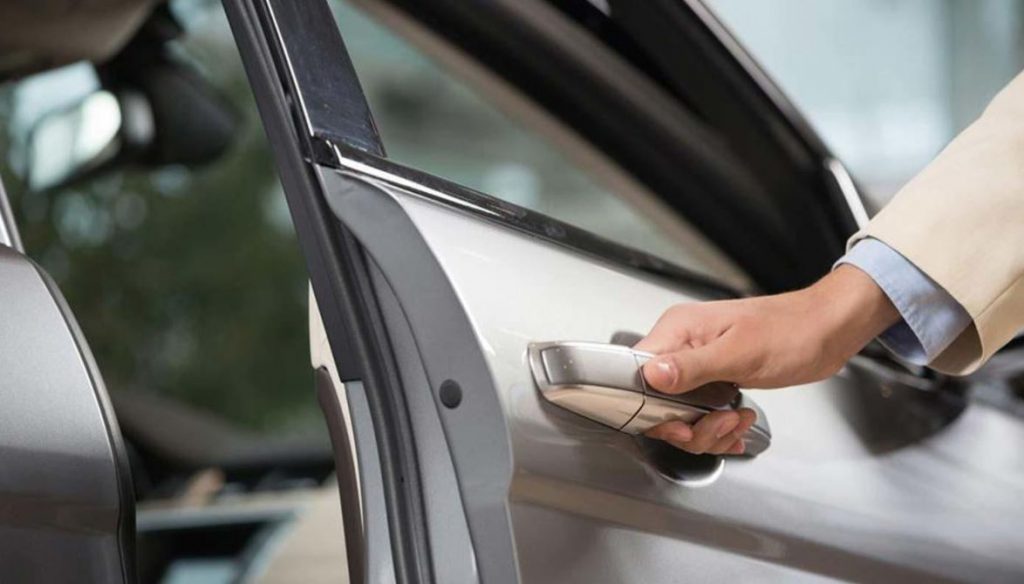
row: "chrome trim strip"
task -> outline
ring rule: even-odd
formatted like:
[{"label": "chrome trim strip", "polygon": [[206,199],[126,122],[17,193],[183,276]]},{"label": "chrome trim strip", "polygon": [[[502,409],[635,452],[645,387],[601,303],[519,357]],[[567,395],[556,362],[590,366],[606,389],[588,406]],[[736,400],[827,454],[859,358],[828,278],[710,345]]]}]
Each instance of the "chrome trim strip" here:
[{"label": "chrome trim strip", "polygon": [[498,219],[501,215],[494,210],[467,200],[428,186],[423,182],[414,181],[364,162],[357,160],[350,155],[346,155],[338,144],[331,143],[330,146],[341,169],[348,170],[373,178],[381,180],[391,185],[400,187],[426,197],[464,208]]},{"label": "chrome trim strip", "polygon": [[0,243],[18,251],[24,253],[24,249],[7,195],[1,180],[0,183]]},{"label": "chrome trim strip", "polygon": [[682,285],[708,299],[734,298],[742,296],[741,292],[651,254],[619,244],[585,230],[455,183],[380,158],[343,144],[319,141],[326,149],[318,158],[317,163],[340,171],[347,172],[397,188],[409,193],[529,234],[533,236],[595,257],[602,261],[619,265],[667,280],[676,285]]},{"label": "chrome trim strip", "polygon": [[862,198],[852,178],[843,164],[837,159],[833,157],[826,160],[827,168],[833,177],[851,212],[859,230],[865,227],[869,221],[869,217]]}]

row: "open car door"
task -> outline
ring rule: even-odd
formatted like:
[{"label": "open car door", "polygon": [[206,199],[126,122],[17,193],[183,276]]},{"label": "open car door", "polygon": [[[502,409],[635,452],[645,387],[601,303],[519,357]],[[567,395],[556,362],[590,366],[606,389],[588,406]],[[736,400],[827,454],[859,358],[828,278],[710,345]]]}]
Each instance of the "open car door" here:
[{"label": "open car door", "polygon": [[[318,392],[334,440],[352,582],[673,582],[681,579],[792,580],[845,579],[939,581],[985,576],[1008,579],[1024,570],[1018,527],[1024,516],[1014,491],[1024,484],[1020,452],[994,455],[1000,446],[1024,440],[1020,422],[993,409],[966,407],[961,389],[950,379],[907,371],[878,354],[861,355],[840,375],[807,389],[677,403],[648,391],[637,376],[637,357],[623,348],[673,303],[731,297],[738,292],[654,257],[481,193],[389,161],[327,3],[321,0],[224,0],[274,154],[311,277]],[[461,52],[550,115],[685,217],[748,275],[756,291],[778,291],[808,283],[828,270],[848,234],[866,217],[851,179],[699,2],[392,1],[366,3]],[[637,423],[694,414],[752,397],[762,409],[753,454],[732,459],[688,455],[636,436]]]},{"label": "open car door", "polygon": [[89,348],[65,300],[50,276],[24,255],[4,189],[0,183],[0,401],[0,582],[134,582],[134,499],[126,450],[104,385]]}]

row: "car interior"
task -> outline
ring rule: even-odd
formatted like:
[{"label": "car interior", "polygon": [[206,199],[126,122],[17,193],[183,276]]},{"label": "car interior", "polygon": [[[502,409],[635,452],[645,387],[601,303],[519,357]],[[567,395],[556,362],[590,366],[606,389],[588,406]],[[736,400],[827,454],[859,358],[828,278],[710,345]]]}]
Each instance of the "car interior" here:
[{"label": "car interior", "polygon": [[[53,196],[98,181],[129,168],[142,174],[165,167],[201,168],[223,159],[240,132],[239,106],[208,81],[208,75],[168,46],[187,33],[167,3],[111,1],[92,2],[6,3],[0,8],[0,78],[6,83],[6,100],[26,85],[21,81],[54,75],[83,76],[91,82],[78,101],[52,106],[35,119],[21,145],[4,144],[9,161],[13,149],[25,153],[24,165],[5,166],[3,177],[29,252],[44,247],[34,235],[21,203],[35,192]],[[310,376],[299,376],[298,399],[307,398],[311,405],[299,407],[300,425],[313,431],[278,434],[228,419],[219,410],[167,392],[138,390],[116,374],[107,377],[110,397],[124,441],[137,508],[135,543],[138,582],[233,581],[243,578],[250,566],[265,564],[258,553],[276,533],[289,532],[310,491],[328,488],[334,483],[332,454],[316,415]],[[281,353],[292,360],[286,379],[307,371],[304,297],[291,301],[295,351]],[[60,139],[98,124],[107,142],[80,145],[61,156]],[[220,12],[219,2],[192,9],[202,25],[203,12]],[[301,259],[292,247],[290,273],[301,275]],[[221,14],[220,44],[234,49]],[[93,321],[79,316],[87,329],[112,325],[109,320]],[[245,134],[247,140],[263,138],[258,126]],[[304,294],[304,280],[298,277],[292,289]],[[231,63],[237,76],[244,80],[235,54]],[[190,218],[184,215],[168,227],[179,228]],[[140,213],[137,199],[134,211],[126,207],[125,217]]]}]

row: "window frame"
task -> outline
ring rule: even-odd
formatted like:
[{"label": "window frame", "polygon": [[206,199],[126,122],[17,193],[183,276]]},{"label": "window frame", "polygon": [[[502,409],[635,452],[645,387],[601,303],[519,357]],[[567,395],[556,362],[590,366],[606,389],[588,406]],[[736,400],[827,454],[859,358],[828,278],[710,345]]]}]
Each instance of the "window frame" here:
[{"label": "window frame", "polygon": [[[384,13],[410,21],[517,90],[593,146],[699,231],[748,275],[762,292],[777,292],[809,284],[828,271],[847,238],[866,216],[855,183],[765,74],[699,0],[611,4],[607,15],[586,0],[551,0],[487,3],[467,12],[458,0],[358,0],[355,4],[373,14]],[[601,36],[603,24],[594,24],[594,17],[612,15],[620,37],[654,25],[645,60],[636,58],[637,46],[624,48]],[[672,22],[678,41],[656,25],[658,18]],[[570,16],[566,5],[583,6],[590,14]],[[680,89],[680,78],[688,77],[694,90]],[[730,118],[739,115],[751,123],[748,129]],[[738,147],[750,141],[766,151]],[[661,71],[680,69],[669,80]]]},{"label": "window frame", "polygon": [[[672,61],[681,48],[658,27],[649,48],[660,59],[684,69],[670,79],[637,65],[621,47],[616,48],[545,0],[488,3],[468,12],[457,0],[357,0],[356,5],[370,12],[387,12],[410,21],[511,86],[593,146],[705,236],[755,283],[751,291],[778,292],[809,284],[828,271],[848,238],[865,217],[856,184],[765,74],[699,0],[613,5],[611,14],[623,13],[621,28],[652,26],[659,15],[671,20],[699,53],[698,57]],[[309,34],[290,49],[288,65],[300,103],[311,161],[337,167],[337,145],[382,158],[387,156],[354,72],[349,84],[340,69],[354,69],[347,52],[332,50]],[[702,79],[701,90],[679,95],[680,75]],[[749,140],[771,152],[761,156],[734,148]],[[740,130],[730,116],[741,114],[757,127]],[[580,4],[579,0],[561,0],[555,4]],[[325,104],[345,104],[344,112]],[[653,264],[672,264],[658,257]],[[716,103],[725,94],[729,103]],[[590,2],[581,2],[599,14]]]},{"label": "window frame", "polygon": [[[626,269],[633,270],[682,286],[711,298],[728,298],[741,296],[744,292],[721,281],[645,251],[611,241],[589,231],[422,171],[414,169],[389,159],[358,79],[350,56],[341,39],[336,44],[307,21],[304,37],[290,38],[279,20],[271,15],[277,33],[286,47],[284,60],[294,81],[293,90],[301,105],[295,112],[296,124],[304,129],[306,151],[313,162],[336,169],[346,169],[353,165],[372,170],[382,178],[410,184],[415,183],[433,185],[422,193],[426,197],[509,227]],[[463,58],[478,64],[527,100],[534,101],[529,93],[461,47],[448,43],[444,37],[437,36],[438,42],[445,43]],[[353,4],[362,9],[370,9],[375,2],[359,0]],[[647,87],[667,108],[669,99],[652,88]],[[554,120],[564,124],[557,111],[547,111]],[[617,169],[626,168],[620,160],[610,159]],[[393,15],[399,18],[415,19],[391,9]],[[345,103],[346,109],[339,111],[329,104]],[[643,80],[635,75],[628,80],[643,84]],[[535,103],[539,109],[546,110],[543,103]],[[683,110],[676,108],[676,113],[687,116]],[[424,26],[425,34],[434,32]]]},{"label": "window frame", "polygon": [[[657,195],[659,191],[684,189],[698,194],[700,218],[717,224],[711,235],[702,225],[697,228],[762,288],[772,289],[757,280],[755,267],[763,274],[784,269],[792,261],[761,261],[771,257],[784,257],[760,218],[737,207],[734,198],[703,195],[707,192],[732,192],[753,184],[737,158],[720,146],[721,139],[676,101],[594,39],[548,7],[543,15],[563,25],[557,31],[536,31],[534,22],[515,22],[530,33],[544,33],[547,42],[564,43],[558,38],[565,32],[600,54],[602,62],[618,64],[611,70],[595,65],[594,59],[581,59],[582,50],[565,51],[561,45],[554,61],[538,73],[549,74],[571,67],[578,78],[560,84],[559,91],[572,90],[556,108],[537,93],[545,86],[525,84],[466,47],[449,42],[452,48],[497,76],[589,142],[614,163]],[[303,106],[296,113],[296,124],[304,129],[305,149],[312,161],[326,166],[339,167],[339,153],[351,152],[378,158],[371,165],[418,173],[399,164],[385,162],[385,150],[367,105],[363,95],[350,58],[341,41],[337,49],[310,28],[302,39],[282,35],[282,42],[288,46],[286,61],[298,100]],[[627,246],[590,246],[601,238],[592,234],[570,240],[559,237],[552,241],[628,268],[662,275],[677,283],[718,288],[730,296],[739,295],[739,291],[663,259]],[[582,129],[579,120],[565,119],[566,111],[578,109],[572,100],[596,93],[612,96],[589,109],[631,112],[636,121],[610,129],[631,135],[626,150],[642,159],[625,158]],[[665,178],[667,172],[670,184],[657,187],[634,171],[635,164],[653,162]],[[489,5],[480,8],[480,15],[495,18],[498,23],[509,23],[511,16]],[[331,102],[347,104],[340,112],[330,107],[305,108],[306,103],[322,104]],[[583,122],[599,126],[599,131],[610,130],[600,114]],[[692,172],[680,171],[679,160],[696,160]],[[550,238],[543,230],[507,223],[541,237]],[[451,39],[425,23],[424,29],[436,34],[442,43]],[[677,214],[680,200],[660,197]],[[478,192],[452,184],[454,193]],[[757,252],[757,256],[746,262],[737,259]],[[736,254],[736,243],[750,253]],[[733,237],[737,231],[748,234],[747,238]],[[766,248],[776,247],[771,254],[759,253]],[[681,213],[689,224],[700,223]],[[645,140],[648,133],[658,136],[656,140]],[[567,228],[576,235],[586,230]],[[358,5],[366,9],[368,2],[362,0]],[[447,6],[448,10],[462,11],[457,7]],[[415,21],[415,15],[400,12]],[[644,145],[639,152],[632,146]]]},{"label": "window frame", "polygon": [[[481,217],[620,266],[634,269],[706,292],[711,297],[735,297],[756,289],[750,277],[699,230],[606,154],[522,91],[469,55],[411,18],[384,2],[357,0],[335,0],[371,19],[383,30],[432,62],[443,74],[475,94],[479,100],[508,119],[509,124],[562,156],[571,166],[570,172],[578,173],[602,189],[602,193],[624,205],[668,243],[690,255],[686,260],[674,259],[638,245],[610,240],[589,227],[575,223],[571,217],[557,218],[542,211],[524,207],[430,171],[417,169],[401,161],[385,159],[370,160],[342,144],[335,152],[337,167],[346,167],[346,157],[360,165],[371,165],[382,175],[416,175],[415,180],[432,182],[441,190],[450,189],[457,197],[490,199],[511,214],[504,218],[485,212]],[[459,206],[448,194],[443,200]],[[472,211],[474,205],[468,204],[461,207]],[[357,70],[359,57],[352,54]]]}]

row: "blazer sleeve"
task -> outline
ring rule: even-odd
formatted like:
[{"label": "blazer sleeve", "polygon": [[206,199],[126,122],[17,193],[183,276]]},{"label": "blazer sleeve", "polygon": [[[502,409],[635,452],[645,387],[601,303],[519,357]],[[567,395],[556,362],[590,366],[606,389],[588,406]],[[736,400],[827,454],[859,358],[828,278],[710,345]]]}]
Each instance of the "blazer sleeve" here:
[{"label": "blazer sleeve", "polygon": [[973,323],[931,363],[933,368],[952,374],[966,374],[975,370],[1024,328],[1024,74],[1019,75],[996,96],[979,118],[950,143],[930,164],[899,191],[892,201],[861,230],[850,239],[849,246],[866,237],[877,238],[901,254],[951,294],[969,313]]}]

